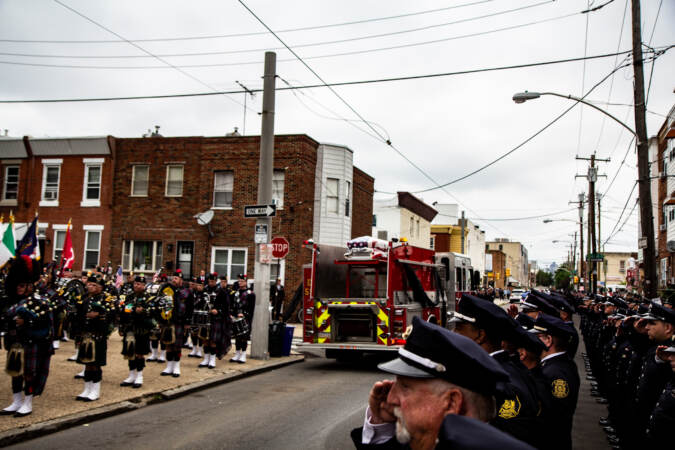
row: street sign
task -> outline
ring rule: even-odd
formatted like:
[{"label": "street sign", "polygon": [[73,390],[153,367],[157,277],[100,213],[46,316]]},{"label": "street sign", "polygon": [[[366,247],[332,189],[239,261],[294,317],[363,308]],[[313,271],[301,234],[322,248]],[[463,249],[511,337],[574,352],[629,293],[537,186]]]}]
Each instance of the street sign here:
[{"label": "street sign", "polygon": [[272,217],[276,216],[276,204],[270,205],[248,205],[244,207],[244,218],[251,218]]},{"label": "street sign", "polygon": [[270,264],[272,261],[272,254],[273,248],[272,244],[259,244],[259,262],[265,264]]},{"label": "street sign", "polygon": [[275,258],[281,259],[286,257],[288,253],[290,248],[289,243],[285,238],[281,237],[276,237],[272,239],[271,244],[273,247],[273,251],[272,256]]},{"label": "street sign", "polygon": [[645,237],[641,237],[638,242],[638,246],[640,249],[644,249],[647,248],[647,238]]},{"label": "street sign", "polygon": [[256,244],[267,244],[268,236],[268,225],[266,224],[256,224],[255,227],[255,233],[254,240]]},{"label": "street sign", "polygon": [[604,260],[604,254],[600,253],[590,253],[586,255],[586,260],[588,261],[603,262]]}]

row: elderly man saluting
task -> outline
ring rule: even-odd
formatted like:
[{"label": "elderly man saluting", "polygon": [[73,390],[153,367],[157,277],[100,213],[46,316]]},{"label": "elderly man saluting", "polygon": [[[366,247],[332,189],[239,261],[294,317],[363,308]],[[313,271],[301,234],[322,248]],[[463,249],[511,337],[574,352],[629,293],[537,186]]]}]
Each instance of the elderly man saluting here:
[{"label": "elderly man saluting", "polygon": [[413,327],[404,347],[400,349],[398,358],[378,366],[381,370],[397,375],[395,381],[385,380],[376,383],[370,391],[364,426],[352,431],[351,436],[357,449],[393,449],[410,448],[414,450],[425,449],[533,449],[530,446],[506,434],[486,423],[496,415],[495,396],[498,384],[508,380],[508,376],[498,363],[470,339],[415,317]]}]

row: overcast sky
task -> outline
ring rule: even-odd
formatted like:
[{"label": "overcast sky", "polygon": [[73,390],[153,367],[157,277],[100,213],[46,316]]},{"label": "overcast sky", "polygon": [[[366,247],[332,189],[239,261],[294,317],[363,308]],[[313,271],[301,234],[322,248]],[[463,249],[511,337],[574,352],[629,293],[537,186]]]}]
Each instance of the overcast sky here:
[{"label": "overcast sky", "polygon": [[[264,50],[277,51],[277,75],[295,86],[321,83],[237,1],[58,0],[75,11],[49,0],[4,0],[0,2],[0,100],[105,97],[189,93],[239,89],[236,80],[251,88],[262,88]],[[609,0],[487,0],[386,1],[246,0],[246,4],[328,83],[463,71],[613,53],[631,49],[630,1],[616,0],[588,15],[579,12]],[[623,55],[586,61],[463,75],[339,87],[334,89],[401,152],[436,182],[443,183],[461,177],[514,148],[572,105],[571,101],[550,96],[517,105],[510,99],[514,93],[525,90],[582,95],[625,60]],[[586,181],[573,176],[586,173],[587,163],[575,160],[575,155],[611,158],[611,163],[601,163],[598,191],[603,193],[617,174],[603,201],[602,234],[605,238],[615,226],[637,176],[635,148],[629,146],[630,134],[591,108],[576,107],[543,133],[495,165],[450,187],[417,195],[427,202],[459,203],[468,217],[486,231],[488,240],[504,236],[526,244],[530,258],[548,263],[565,259],[569,243],[552,244],[553,240],[571,241],[578,213],[567,204],[588,188]],[[136,137],[158,124],[164,136],[220,135],[244,126],[244,94],[157,100],[45,104],[0,104],[0,127],[13,136],[55,137],[93,135]],[[354,151],[356,165],[375,177],[378,192],[419,191],[435,185],[378,138],[351,110],[326,88],[277,92],[275,129],[278,134],[305,133],[319,141],[346,145]],[[654,66],[647,113],[648,134],[655,135],[675,101],[675,49],[659,57]],[[633,127],[631,65],[616,72],[587,97]],[[655,48],[675,44],[675,1],[642,0],[643,41]],[[606,251],[636,250],[638,211],[636,207],[625,226],[606,246]],[[260,134],[261,93],[247,99],[246,134]],[[569,219],[545,224],[541,218],[511,221],[495,220],[552,214],[551,219]],[[241,36],[183,40],[173,38],[233,35]],[[161,39],[134,43],[148,53],[117,37],[130,40]],[[157,55],[218,53],[205,55],[151,57]],[[652,73],[651,64],[644,67],[647,83]],[[53,41],[119,41],[59,43]],[[8,40],[52,41],[48,42],[12,42]],[[624,217],[635,203],[630,199]]]}]

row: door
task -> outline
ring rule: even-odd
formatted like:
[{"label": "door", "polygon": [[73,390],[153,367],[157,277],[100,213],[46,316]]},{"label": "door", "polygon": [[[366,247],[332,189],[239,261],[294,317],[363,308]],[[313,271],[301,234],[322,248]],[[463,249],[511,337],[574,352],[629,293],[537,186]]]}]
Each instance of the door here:
[{"label": "door", "polygon": [[194,243],[190,241],[177,241],[177,268],[181,270],[184,277],[192,277],[192,265],[194,249]]}]

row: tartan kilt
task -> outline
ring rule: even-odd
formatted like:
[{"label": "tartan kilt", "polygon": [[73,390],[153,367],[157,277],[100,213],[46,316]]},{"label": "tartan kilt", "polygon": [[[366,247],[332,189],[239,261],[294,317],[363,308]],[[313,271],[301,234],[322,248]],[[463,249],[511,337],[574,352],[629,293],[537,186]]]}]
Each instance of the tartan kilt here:
[{"label": "tartan kilt", "polygon": [[89,363],[85,363],[80,360],[80,356],[81,352],[78,352],[78,358],[77,363],[82,364],[96,366],[105,366],[107,362],[107,337],[102,337],[94,339],[95,353],[95,360]]},{"label": "tartan kilt", "polygon": [[[135,355],[141,355],[145,356],[151,352],[150,345],[150,333],[139,334],[141,333],[134,333],[135,347]],[[126,341],[126,333],[123,339]]]},{"label": "tartan kilt", "polygon": [[52,342],[44,342],[42,343],[23,344],[24,354],[24,372],[23,376],[26,383],[32,385],[33,389],[33,395],[41,395],[44,389],[48,377],[51,357],[53,353]]},{"label": "tartan kilt", "polygon": [[175,331],[175,343],[167,345],[167,351],[176,352],[181,352],[184,340],[185,328],[185,324],[173,324]]},{"label": "tartan kilt", "polygon": [[231,331],[227,319],[220,318],[211,321],[209,333],[209,338],[208,343],[212,346],[216,346],[216,353],[219,360],[225,354],[227,354],[231,346]]}]

